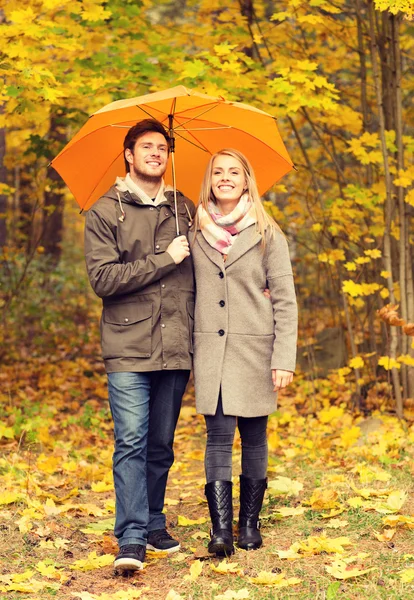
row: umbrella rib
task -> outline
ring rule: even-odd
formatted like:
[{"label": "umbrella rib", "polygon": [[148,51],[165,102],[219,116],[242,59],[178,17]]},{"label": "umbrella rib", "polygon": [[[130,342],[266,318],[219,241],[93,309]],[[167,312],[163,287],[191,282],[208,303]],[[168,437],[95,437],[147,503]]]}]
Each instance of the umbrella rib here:
[{"label": "umbrella rib", "polygon": [[182,126],[182,130],[180,126],[180,128],[176,128],[175,127],[174,132],[181,130],[190,132],[191,131],[210,131],[217,130],[230,129],[234,127],[230,126],[212,127],[200,128],[196,128],[186,129],[183,124]]},{"label": "umbrella rib", "polygon": [[184,140],[185,142],[189,143],[204,152],[209,152],[206,148],[200,145],[200,146],[194,142],[186,138],[178,132],[176,131],[178,130],[174,130],[177,136]]},{"label": "umbrella rib", "polygon": [[[209,153],[211,156],[211,152],[209,150],[196,136],[186,129],[185,128],[185,124],[179,124],[184,128],[183,130],[189,133],[190,136],[194,138],[199,145],[203,147],[205,151]],[[185,140],[188,141],[190,140]]]},{"label": "umbrella rib", "polygon": [[[198,115],[193,117],[186,121],[187,122],[183,125],[186,125],[192,121],[198,119],[205,114],[209,112],[217,106],[218,105],[217,103],[215,104],[203,112]],[[185,116],[183,117],[182,114],[183,113],[175,113],[175,115],[173,116],[179,117],[181,118],[186,118]],[[185,109],[188,110],[194,110],[194,108],[198,108],[199,107],[195,107],[190,109]],[[183,111],[181,112],[186,112],[184,111]]]}]

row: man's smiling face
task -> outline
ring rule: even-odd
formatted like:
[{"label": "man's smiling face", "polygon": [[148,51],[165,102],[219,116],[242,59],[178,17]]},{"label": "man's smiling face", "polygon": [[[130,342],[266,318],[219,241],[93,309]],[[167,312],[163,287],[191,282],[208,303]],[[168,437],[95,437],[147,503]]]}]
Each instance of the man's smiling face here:
[{"label": "man's smiling face", "polygon": [[148,132],[138,138],[135,144],[133,153],[129,148],[125,152],[125,156],[130,165],[131,176],[135,175],[139,179],[156,180],[161,179],[165,172],[167,167],[168,155],[168,145],[166,140],[162,134],[157,132]]}]

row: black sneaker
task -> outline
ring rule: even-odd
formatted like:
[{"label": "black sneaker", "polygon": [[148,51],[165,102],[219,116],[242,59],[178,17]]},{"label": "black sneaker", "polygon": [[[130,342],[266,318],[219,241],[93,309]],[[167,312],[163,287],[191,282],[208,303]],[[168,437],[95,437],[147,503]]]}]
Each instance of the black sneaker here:
[{"label": "black sneaker", "polygon": [[180,545],[178,541],[172,538],[165,528],[148,532],[147,549],[156,552],[163,552],[172,553],[180,550]]},{"label": "black sneaker", "polygon": [[121,547],[117,556],[114,562],[114,569],[118,571],[134,571],[143,569],[143,564],[145,560],[145,556],[146,550],[145,546],[137,544],[132,544]]}]

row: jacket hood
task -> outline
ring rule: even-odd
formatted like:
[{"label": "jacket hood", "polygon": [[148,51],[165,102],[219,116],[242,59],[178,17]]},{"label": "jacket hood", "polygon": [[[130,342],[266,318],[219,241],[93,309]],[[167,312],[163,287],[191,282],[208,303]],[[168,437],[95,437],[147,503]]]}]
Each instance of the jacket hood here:
[{"label": "jacket hood", "polygon": [[[109,198],[119,203],[119,199],[124,203],[133,205],[136,204],[144,204],[138,195],[131,193],[125,185],[125,189],[120,189],[119,186],[114,185],[101,197]],[[168,184],[165,188],[165,196],[169,202],[173,201],[173,187]],[[184,195],[177,189],[177,195],[182,196]]]}]

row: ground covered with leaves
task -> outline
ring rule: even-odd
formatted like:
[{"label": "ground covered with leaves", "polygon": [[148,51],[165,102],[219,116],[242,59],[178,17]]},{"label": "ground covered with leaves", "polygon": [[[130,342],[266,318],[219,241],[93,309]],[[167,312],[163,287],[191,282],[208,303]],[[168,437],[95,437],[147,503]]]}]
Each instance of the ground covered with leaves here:
[{"label": "ground covered with leaves", "polygon": [[[0,375],[0,518],[1,600],[33,599],[128,600],[169,600],[286,599],[398,599],[414,597],[414,420],[397,421],[387,403],[386,383],[371,387],[362,413],[351,413],[352,395],[349,383],[340,371],[324,379],[309,381],[302,374],[280,399],[279,409],[269,420],[269,485],[262,516],[263,548],[255,552],[238,551],[227,561],[207,555],[209,521],[204,492],[203,454],[205,440],[203,419],[195,414],[192,385],[185,396],[175,443],[176,461],[169,479],[166,503],[168,529],[181,543],[181,552],[157,559],[148,552],[145,570],[129,577],[115,575],[112,565],[117,548],[112,532],[115,508],[111,466],[113,448],[112,425],[107,400],[106,379],[100,359],[96,301],[86,308],[89,291],[75,298],[49,281],[56,293],[56,315],[41,310],[42,296],[29,299],[39,305],[33,311],[45,330],[38,337],[34,318],[32,334],[26,339],[30,318],[26,325],[24,344],[17,328],[11,329]],[[237,516],[240,445],[236,440],[234,461],[235,512]]]}]

